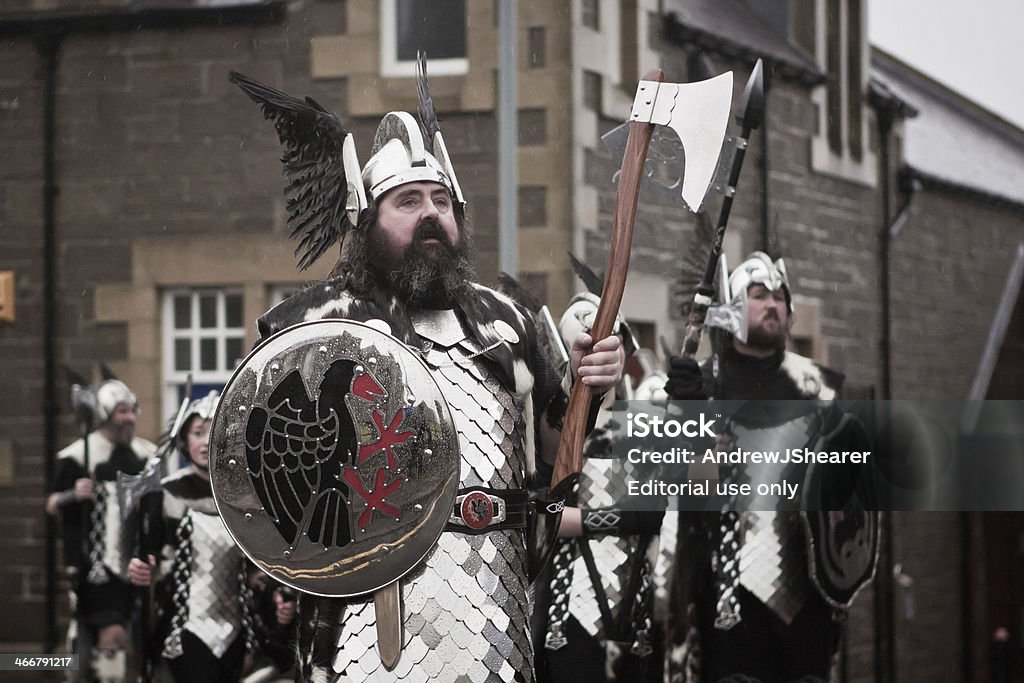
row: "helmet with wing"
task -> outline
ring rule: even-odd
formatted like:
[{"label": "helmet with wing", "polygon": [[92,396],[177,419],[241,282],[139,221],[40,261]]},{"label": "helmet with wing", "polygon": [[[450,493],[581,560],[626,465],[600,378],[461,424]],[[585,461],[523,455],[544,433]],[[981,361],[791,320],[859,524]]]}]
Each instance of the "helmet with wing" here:
[{"label": "helmet with wing", "polygon": [[364,168],[359,163],[353,134],[344,126],[339,116],[327,110],[309,96],[301,100],[233,71],[229,78],[261,107],[265,117],[273,123],[284,150],[287,219],[291,239],[299,241],[295,251],[300,270],[307,269],[335,244],[343,244],[345,235],[359,224],[360,215],[388,191],[402,184],[420,181],[438,182],[450,191],[459,215],[464,213],[465,201],[441,134],[426,78],[426,57],[420,53],[417,62],[417,85],[419,122],[408,112],[389,112],[380,122],[373,141],[370,158]]}]

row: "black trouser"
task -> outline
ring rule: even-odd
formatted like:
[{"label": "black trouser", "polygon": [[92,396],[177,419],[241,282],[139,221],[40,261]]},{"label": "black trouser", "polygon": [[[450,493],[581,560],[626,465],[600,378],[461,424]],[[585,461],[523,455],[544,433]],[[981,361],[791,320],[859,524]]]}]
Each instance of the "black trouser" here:
[{"label": "black trouser", "polygon": [[700,622],[702,680],[713,682],[739,675],[753,678],[762,683],[787,683],[800,680],[828,680],[833,656],[838,644],[839,629],[833,620],[832,609],[813,591],[806,603],[790,624],[786,624],[765,605],[743,588],[738,587],[741,621],[730,630],[714,629],[715,607],[712,600],[703,600],[700,611]]},{"label": "black trouser", "polygon": [[645,681],[661,681],[663,650],[660,646],[664,635],[656,625],[650,638],[655,650],[644,658],[631,654],[632,641],[616,642],[617,650],[612,657],[610,677],[608,672],[609,654],[605,643],[591,636],[571,615],[564,624],[567,643],[563,648],[554,651],[548,650],[541,644],[535,654],[537,680],[542,683],[641,683]]},{"label": "black trouser", "polygon": [[164,659],[176,683],[238,683],[245,656],[245,634],[239,634],[221,657],[217,658],[201,640],[189,631],[183,631],[182,636],[183,654],[175,659]]},{"label": "black trouser", "polygon": [[78,611],[84,624],[97,630],[117,623],[127,628],[132,620],[136,591],[130,584],[108,571],[109,580],[102,584],[96,585],[85,582],[77,589]]}]

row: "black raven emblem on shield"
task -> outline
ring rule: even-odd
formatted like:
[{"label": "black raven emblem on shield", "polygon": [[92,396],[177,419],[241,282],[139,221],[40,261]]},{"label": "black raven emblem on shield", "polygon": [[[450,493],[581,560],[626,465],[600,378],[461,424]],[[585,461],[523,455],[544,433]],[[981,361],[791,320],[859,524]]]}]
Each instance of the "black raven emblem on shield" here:
[{"label": "black raven emblem on shield", "polygon": [[310,397],[299,371],[295,370],[286,375],[273,390],[263,406],[253,406],[246,424],[246,455],[250,477],[261,503],[285,542],[293,547],[303,532],[312,541],[326,547],[342,547],[351,541],[351,533],[347,504],[349,489],[344,480],[344,467],[353,463],[358,446],[351,416],[344,400],[355,375],[355,362],[348,360],[337,360],[325,372],[316,401]]}]

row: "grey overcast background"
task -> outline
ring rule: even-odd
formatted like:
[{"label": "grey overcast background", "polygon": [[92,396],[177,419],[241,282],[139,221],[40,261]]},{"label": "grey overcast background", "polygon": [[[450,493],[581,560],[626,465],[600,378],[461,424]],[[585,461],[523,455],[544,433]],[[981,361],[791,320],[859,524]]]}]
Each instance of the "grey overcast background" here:
[{"label": "grey overcast background", "polygon": [[871,43],[964,95],[1024,129],[1024,61],[1021,57],[1024,26],[1024,0],[869,0],[869,34]]}]

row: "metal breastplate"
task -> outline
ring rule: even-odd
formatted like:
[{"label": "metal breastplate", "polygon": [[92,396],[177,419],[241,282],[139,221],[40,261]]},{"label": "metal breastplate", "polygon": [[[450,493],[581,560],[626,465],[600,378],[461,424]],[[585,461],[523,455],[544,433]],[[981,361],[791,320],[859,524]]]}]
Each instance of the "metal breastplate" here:
[{"label": "metal breastplate", "polygon": [[189,580],[188,615],[184,628],[202,640],[216,657],[221,657],[237,636],[241,627],[239,570],[243,555],[228,532],[219,516],[190,510],[193,526],[191,539],[192,547],[192,563]]},{"label": "metal breastplate", "polygon": [[[524,534],[519,529],[498,531],[473,536],[445,531],[420,568],[401,581],[404,633],[402,654],[394,672],[384,670],[376,648],[374,603],[350,601],[341,620],[333,669],[345,681],[410,680],[467,680],[475,682],[533,680],[533,654],[528,621],[530,611]],[[453,311],[438,311],[414,317],[423,356],[448,401],[459,436],[461,459],[461,487],[486,486],[498,489],[522,488],[525,463],[526,404],[531,396],[517,397],[507,392],[478,354],[482,350],[465,334]]]}]

